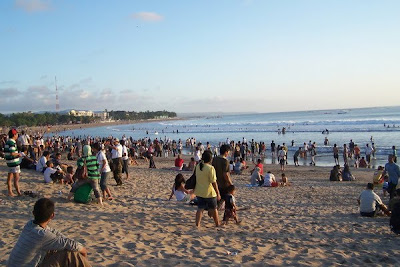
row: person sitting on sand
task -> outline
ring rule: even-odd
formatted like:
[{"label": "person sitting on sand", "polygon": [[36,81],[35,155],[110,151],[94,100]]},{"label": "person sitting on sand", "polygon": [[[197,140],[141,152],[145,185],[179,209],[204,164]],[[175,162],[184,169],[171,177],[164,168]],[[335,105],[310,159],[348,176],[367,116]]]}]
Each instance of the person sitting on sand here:
[{"label": "person sitting on sand", "polygon": [[228,224],[229,219],[233,218],[236,224],[240,224],[240,222],[237,215],[237,209],[236,200],[234,196],[236,191],[234,184],[227,187],[227,193],[225,196],[225,208],[223,220],[223,224]]},{"label": "person sitting on sand", "polygon": [[399,188],[397,189],[396,190],[394,196],[389,202],[388,207],[389,210],[392,211],[394,207],[394,205],[395,205],[399,203],[400,203],[400,188]]},{"label": "person sitting on sand", "polygon": [[36,171],[41,172],[43,172],[46,167],[46,162],[50,159],[50,155],[49,151],[44,151],[42,156],[38,161],[36,165]]},{"label": "person sitting on sand", "polygon": [[239,158],[237,158],[234,166],[234,173],[237,174],[241,174],[243,169],[244,169],[244,167],[242,163],[241,164],[241,159]]},{"label": "person sitting on sand", "polygon": [[354,181],[355,179],[355,178],[352,174],[351,172],[348,164],[345,164],[344,167],[344,169],[342,173],[342,180],[345,181]]},{"label": "person sitting on sand", "polygon": [[64,183],[67,184],[71,184],[71,185],[75,182],[73,178],[74,171],[73,170],[73,166],[68,166],[67,169],[67,171],[64,177]]},{"label": "person sitting on sand", "polygon": [[43,175],[44,175],[44,182],[47,183],[58,182],[63,183],[63,170],[62,172],[61,168],[54,168],[54,165],[52,161],[47,161],[46,164],[47,167],[46,168]]},{"label": "person sitting on sand", "polygon": [[21,157],[21,161],[20,168],[31,169],[36,169],[36,161],[28,156],[28,148],[29,147],[23,146],[22,150],[20,153]]},{"label": "person sitting on sand", "polygon": [[330,181],[342,181],[342,173],[340,167],[340,165],[335,165],[331,171],[330,174]]},{"label": "person sitting on sand", "polygon": [[82,244],[66,237],[58,231],[47,226],[55,216],[55,206],[52,200],[45,198],[40,198],[35,204],[33,210],[34,220],[30,220],[24,227],[19,237],[17,242],[11,252],[9,259],[7,263],[7,267],[38,266],[73,266],[90,267],[87,257],[87,250]]},{"label": "person sitting on sand", "polygon": [[178,170],[182,170],[184,162],[184,160],[182,159],[180,154],[178,154],[176,159],[175,160],[175,170],[180,171]]},{"label": "person sitting on sand", "polygon": [[264,187],[277,187],[278,185],[278,184],[275,177],[271,172],[272,171],[268,171],[264,178],[263,188]]},{"label": "person sitting on sand", "polygon": [[230,174],[234,174],[234,167],[235,165],[233,160],[230,160],[229,166],[229,170]]},{"label": "person sitting on sand", "polygon": [[290,186],[290,184],[286,175],[284,174],[286,173],[282,173],[281,176],[281,180],[280,185],[283,186]]},{"label": "person sitting on sand", "polygon": [[252,173],[251,176],[250,182],[252,186],[259,186],[262,181],[262,177],[260,172],[260,168],[259,167],[255,167],[255,168]]},{"label": "person sitting on sand", "polygon": [[97,197],[99,205],[103,205],[102,198],[100,193],[98,180],[100,179],[99,166],[96,156],[92,155],[91,147],[88,145],[83,146],[83,153],[82,157],[78,159],[77,164],[78,168],[83,168],[84,164],[87,166],[87,170],[88,176],[86,179],[81,179],[74,183],[67,198],[69,201],[78,189],[81,186],[85,184],[90,184],[94,192],[96,199]]},{"label": "person sitting on sand", "polygon": [[194,158],[195,157],[191,157],[191,159],[188,166],[188,171],[194,171],[194,167],[195,168],[197,163],[196,162]]},{"label": "person sitting on sand", "polygon": [[379,196],[374,192],[373,193],[374,186],[371,182],[367,184],[367,189],[363,191],[360,195],[357,200],[360,207],[360,214],[361,216],[372,217],[376,216],[379,210],[383,210],[384,214],[389,216],[390,214],[389,210],[387,208],[382,202]]},{"label": "person sitting on sand", "polygon": [[177,201],[187,202],[195,198],[195,195],[193,194],[193,190],[186,190],[184,186],[185,186],[185,180],[182,174],[180,173],[176,175],[174,183],[171,190],[171,193],[168,200],[171,200],[174,194]]},{"label": "person sitting on sand", "polygon": [[382,187],[384,182],[384,167],[382,166],[378,166],[378,169],[374,172],[373,177],[373,181],[374,187]]},{"label": "person sitting on sand", "polygon": [[367,168],[368,165],[364,157],[362,157],[359,161],[358,167],[359,166],[361,168]]}]

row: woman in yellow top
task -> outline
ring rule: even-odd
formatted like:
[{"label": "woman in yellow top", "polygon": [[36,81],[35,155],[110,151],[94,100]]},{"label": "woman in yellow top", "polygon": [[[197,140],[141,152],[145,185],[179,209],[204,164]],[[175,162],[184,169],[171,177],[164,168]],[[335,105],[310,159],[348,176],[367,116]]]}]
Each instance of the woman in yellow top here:
[{"label": "woman in yellow top", "polygon": [[207,149],[202,156],[202,161],[197,165],[195,170],[196,174],[196,184],[194,193],[197,197],[198,201],[198,209],[196,215],[196,226],[199,227],[200,225],[202,215],[204,210],[208,210],[208,214],[214,219],[215,224],[217,227],[220,225],[218,217],[217,206],[217,201],[220,200],[220,195],[216,181],[216,173],[214,168],[211,164],[212,158],[212,153]]}]

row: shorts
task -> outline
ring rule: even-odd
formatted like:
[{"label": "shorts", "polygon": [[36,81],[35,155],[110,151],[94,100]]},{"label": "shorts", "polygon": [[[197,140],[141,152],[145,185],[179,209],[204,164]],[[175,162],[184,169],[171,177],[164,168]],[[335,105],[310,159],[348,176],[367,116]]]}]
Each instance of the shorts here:
[{"label": "shorts", "polygon": [[285,165],[285,159],[280,159],[280,165]]},{"label": "shorts", "polygon": [[217,197],[210,198],[206,198],[198,197],[197,195],[198,203],[198,210],[209,210],[216,209],[217,207]]},{"label": "shorts", "polygon": [[339,158],[339,155],[338,154],[334,154],[334,158],[337,159]]},{"label": "shorts", "polygon": [[19,165],[15,167],[9,167],[8,173],[20,173],[21,171],[20,170],[20,166]]}]

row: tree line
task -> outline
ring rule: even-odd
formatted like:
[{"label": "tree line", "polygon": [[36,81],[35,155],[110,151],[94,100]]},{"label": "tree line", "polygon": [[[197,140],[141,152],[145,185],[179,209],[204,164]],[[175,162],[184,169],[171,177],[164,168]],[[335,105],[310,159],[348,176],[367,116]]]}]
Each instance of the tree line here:
[{"label": "tree line", "polygon": [[[6,127],[14,126],[18,127],[22,126],[26,126],[30,127],[35,126],[41,126],[63,124],[91,123],[93,122],[100,121],[100,117],[78,116],[74,116],[66,114],[52,113],[51,112],[41,113],[21,112],[23,113],[1,114],[0,112],[0,126],[8,126]],[[163,110],[165,111],[147,111],[143,112],[125,111],[110,111],[108,116],[112,119],[117,120],[141,120],[156,119],[161,117],[165,117],[172,118],[177,116],[175,112],[170,112]]]}]

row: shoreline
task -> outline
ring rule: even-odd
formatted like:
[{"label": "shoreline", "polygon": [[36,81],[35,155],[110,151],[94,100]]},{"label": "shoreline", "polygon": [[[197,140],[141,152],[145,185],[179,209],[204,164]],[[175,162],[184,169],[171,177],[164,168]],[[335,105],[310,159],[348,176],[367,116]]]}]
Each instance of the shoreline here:
[{"label": "shoreline", "polygon": [[[153,122],[167,121],[184,120],[184,118],[176,117],[177,118],[161,119],[137,120],[127,120],[111,121],[99,122],[80,124],[64,124],[60,125],[40,126],[26,127],[22,128],[26,133],[35,135],[36,134],[52,134],[64,131],[79,129],[97,128],[98,127],[118,125],[126,125],[142,123]],[[3,133],[5,129],[9,129],[9,127],[2,127]],[[18,130],[21,127],[17,127]]]}]

